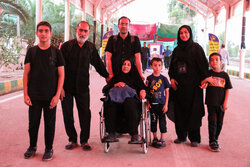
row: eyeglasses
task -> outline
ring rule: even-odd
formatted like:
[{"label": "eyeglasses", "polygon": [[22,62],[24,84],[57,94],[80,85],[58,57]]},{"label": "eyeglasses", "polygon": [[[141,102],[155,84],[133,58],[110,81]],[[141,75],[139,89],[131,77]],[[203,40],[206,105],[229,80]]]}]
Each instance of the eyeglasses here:
[{"label": "eyeglasses", "polygon": [[128,23],[121,23],[118,25],[124,26],[128,26],[130,24]]}]

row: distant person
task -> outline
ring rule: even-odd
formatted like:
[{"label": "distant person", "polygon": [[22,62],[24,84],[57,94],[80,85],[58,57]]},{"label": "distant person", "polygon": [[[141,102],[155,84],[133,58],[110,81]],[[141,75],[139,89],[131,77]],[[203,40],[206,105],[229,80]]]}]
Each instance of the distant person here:
[{"label": "distant person", "polygon": [[221,56],[222,59],[221,60],[222,63],[221,67],[223,71],[226,71],[227,69],[227,65],[229,65],[229,54],[225,47],[225,44],[223,44],[222,43],[221,48],[218,52]]},{"label": "distant person", "polygon": [[173,51],[169,71],[169,76],[171,80],[171,84],[173,91],[170,90],[170,98],[174,97],[173,98],[174,104],[175,126],[176,130],[177,138],[173,143],[179,144],[186,141],[187,136],[191,142],[191,147],[198,147],[201,141],[200,133],[200,129],[203,117],[205,113],[203,99],[203,90],[199,87],[202,80],[207,77],[208,69],[208,62],[206,58],[205,54],[201,46],[197,43],[193,42],[193,37],[191,27],[184,25],[179,28],[177,37],[178,45]]},{"label": "distant person", "polygon": [[63,56],[65,60],[65,80],[63,88],[61,95],[63,115],[66,133],[67,133],[69,143],[64,148],[68,150],[74,149],[77,145],[77,133],[74,124],[73,103],[73,99],[75,99],[76,105],[78,112],[80,127],[80,142],[82,149],[86,151],[92,149],[88,142],[90,134],[90,128],[91,116],[90,105],[89,82],[89,71],[90,65],[93,65],[98,73],[104,78],[108,78],[109,75],[102,61],[94,44],[87,40],[89,36],[90,32],[90,28],[89,23],[85,21],[80,21],[75,30],[76,35],[76,39],[70,40],[66,42],[62,45],[61,50]]},{"label": "distant person", "polygon": [[126,58],[128,58],[132,60],[132,65],[136,65],[136,66],[141,78],[144,80],[144,78],[142,74],[141,55],[140,56],[141,48],[139,37],[130,35],[129,30],[130,23],[130,19],[124,16],[122,16],[118,21],[119,34],[118,35],[114,35],[109,38],[108,41],[105,51],[106,51],[106,58],[107,68],[110,75],[108,79],[108,81],[113,77],[117,75],[118,75],[120,68],[122,65],[122,60]]},{"label": "distant person", "polygon": [[141,58],[142,64],[143,74],[147,68],[148,57],[149,58],[150,57],[150,53],[149,49],[146,45],[146,41],[145,43],[144,41],[143,46],[141,49]]},{"label": "distant person", "polygon": [[210,62],[210,66],[212,67],[212,70],[210,70],[208,75],[209,77],[203,80],[201,84],[202,85],[208,83],[208,87],[206,89],[206,98],[205,103],[207,104],[208,112],[208,117],[209,139],[209,146],[210,150],[216,152],[220,151],[221,148],[218,142],[218,138],[220,134],[222,128],[224,115],[226,110],[227,110],[228,106],[229,89],[231,89],[232,85],[228,74],[222,70],[221,69],[222,62],[221,55],[218,53],[212,53],[209,58]]},{"label": "distant person", "polygon": [[[153,70],[153,74],[147,77],[146,84],[148,87],[150,92],[150,96],[148,106],[150,110],[151,120],[151,132],[153,133],[153,137],[152,146],[156,147],[157,148],[161,148],[166,146],[165,139],[165,135],[167,131],[166,124],[166,118],[165,113],[167,112],[168,108],[168,99],[169,95],[168,92],[170,85],[167,78],[165,76],[161,75],[161,71],[163,67],[161,58],[153,58],[151,61],[151,66],[150,66]],[[158,140],[157,135],[157,123],[159,119],[159,124],[161,135],[160,140]]]},{"label": "distant person", "polygon": [[50,44],[50,40],[52,36],[52,31],[51,26],[48,22],[42,21],[37,26],[37,30],[36,34],[39,40],[38,45],[30,48],[28,50],[25,58],[25,62],[23,78],[24,96],[24,101],[29,107],[29,130],[30,146],[24,154],[24,158],[28,159],[34,156],[36,152],[37,148],[37,143],[38,133],[40,122],[42,109],[44,113],[45,138],[45,152],[42,158],[43,161],[47,161],[52,159],[53,155],[53,143],[55,131],[56,110],[56,106],[59,100],[61,91],[63,86],[64,78],[64,61],[62,56],[59,50],[55,47]]},{"label": "distant person", "polygon": [[168,69],[170,64],[172,52],[173,51],[169,50],[169,45],[168,47],[167,45],[166,50],[164,53],[164,64],[166,69]]}]

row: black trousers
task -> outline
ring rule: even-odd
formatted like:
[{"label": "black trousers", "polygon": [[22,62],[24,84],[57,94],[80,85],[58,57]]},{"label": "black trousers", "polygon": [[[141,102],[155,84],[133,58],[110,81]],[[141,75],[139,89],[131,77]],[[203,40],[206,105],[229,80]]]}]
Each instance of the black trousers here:
[{"label": "black trousers", "polygon": [[75,100],[78,112],[80,126],[81,130],[80,135],[80,144],[88,142],[90,134],[90,125],[91,117],[90,104],[90,100],[89,91],[84,92],[86,93],[78,94],[74,94],[67,92],[65,92],[65,96],[62,102],[61,101],[62,106],[64,121],[66,132],[69,138],[68,141],[77,143],[77,133],[74,125],[73,106],[73,98],[75,98]]},{"label": "black trousers", "polygon": [[166,123],[167,125],[165,113],[164,114],[162,110],[164,105],[162,104],[151,104],[150,112],[151,118],[151,132],[157,132],[157,120],[159,120],[159,125],[160,131],[161,133],[165,133],[167,132]]},{"label": "black trousers", "polygon": [[142,58],[141,62],[142,60],[142,68],[144,72],[147,68],[147,58]]},{"label": "black trousers", "polygon": [[208,110],[208,122],[209,138],[209,143],[213,142],[217,142],[218,138],[222,128],[224,115],[224,111],[222,106],[211,106],[209,105],[207,106]]},{"label": "black trousers", "polygon": [[186,140],[187,136],[191,142],[196,142],[200,143],[201,142],[200,131],[200,127],[196,129],[192,130],[188,130],[181,127],[179,127],[175,124],[176,133],[178,138],[178,139],[182,140]]},{"label": "black trousers", "polygon": [[107,107],[104,114],[105,114],[105,124],[108,132],[111,133],[116,132],[117,125],[117,121],[119,110],[122,109],[122,111],[126,119],[128,128],[128,132],[132,135],[138,134],[138,126],[139,114],[140,104],[139,100],[138,100],[134,98],[128,98],[121,104],[109,101],[107,105]]},{"label": "black trousers", "polygon": [[44,118],[45,140],[45,145],[46,149],[52,149],[53,147],[53,143],[55,131],[56,110],[56,106],[52,109],[49,108],[50,102],[50,101],[31,100],[32,102],[32,106],[29,106],[29,130],[30,143],[30,147],[36,147],[37,144],[38,132],[40,124],[42,110],[44,111],[43,114]]}]

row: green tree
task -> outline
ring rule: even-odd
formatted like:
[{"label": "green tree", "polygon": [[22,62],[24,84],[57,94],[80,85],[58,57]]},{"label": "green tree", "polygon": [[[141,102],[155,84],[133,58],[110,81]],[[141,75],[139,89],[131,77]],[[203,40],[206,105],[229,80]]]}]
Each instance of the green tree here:
[{"label": "green tree", "polygon": [[183,24],[183,22],[187,21],[185,20],[190,20],[192,23],[194,16],[195,18],[196,13],[192,10],[187,7],[187,6],[180,2],[176,0],[171,0],[167,7],[169,14],[169,18],[173,24]]},{"label": "green tree", "polygon": [[14,65],[19,63],[19,60],[21,53],[23,47],[22,46],[17,38],[12,38],[8,35],[3,35],[0,40],[0,70],[2,66],[8,66],[10,64],[14,64]]},{"label": "green tree", "polygon": [[24,24],[26,24],[29,18],[29,17],[28,13],[24,10],[22,5],[16,4],[14,1],[10,0],[1,0],[0,3],[0,8],[2,8],[4,12],[1,14],[0,12],[0,17],[4,14],[9,13],[19,16],[21,20],[22,20]]}]

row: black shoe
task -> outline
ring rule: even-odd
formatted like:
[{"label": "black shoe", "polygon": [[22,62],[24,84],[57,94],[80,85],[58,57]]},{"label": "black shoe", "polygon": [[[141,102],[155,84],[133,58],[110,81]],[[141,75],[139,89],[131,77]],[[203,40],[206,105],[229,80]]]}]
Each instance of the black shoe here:
[{"label": "black shoe", "polygon": [[36,151],[36,147],[29,147],[25,153],[24,154],[24,158],[27,159],[31,158],[31,157],[35,156]]},{"label": "black shoe", "polygon": [[166,147],[166,144],[164,139],[160,139],[156,144],[156,148],[161,148]]},{"label": "black shoe", "polygon": [[174,141],[175,144],[178,144],[186,142],[186,140],[176,139]]},{"label": "black shoe", "polygon": [[197,147],[201,144],[199,142],[191,142],[191,147]]},{"label": "black shoe", "polygon": [[209,147],[210,151],[215,152],[219,152],[220,151],[220,147],[218,143],[216,142],[211,142],[209,145]]},{"label": "black shoe", "polygon": [[53,157],[53,149],[45,149],[45,152],[42,158],[43,161],[48,161],[52,159]]},{"label": "black shoe", "polygon": [[127,143],[130,144],[138,144],[139,143],[138,139],[138,135],[136,134],[137,135],[132,135],[131,140]]},{"label": "black shoe", "polygon": [[91,150],[91,146],[87,143],[82,143],[81,145],[82,149],[86,151],[90,151]]},{"label": "black shoe", "polygon": [[155,137],[154,138],[152,142],[152,146],[154,147],[157,147],[158,139],[159,138]]},{"label": "black shoe", "polygon": [[103,143],[110,142],[119,142],[119,139],[116,138],[116,134],[114,133],[112,133],[108,135],[103,138],[102,141]]},{"label": "black shoe", "polygon": [[78,146],[78,144],[73,142],[69,142],[65,147],[65,149],[69,150],[73,149]]}]

